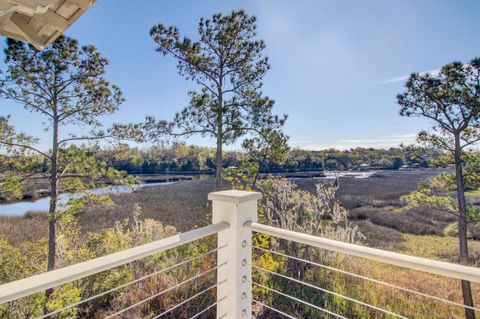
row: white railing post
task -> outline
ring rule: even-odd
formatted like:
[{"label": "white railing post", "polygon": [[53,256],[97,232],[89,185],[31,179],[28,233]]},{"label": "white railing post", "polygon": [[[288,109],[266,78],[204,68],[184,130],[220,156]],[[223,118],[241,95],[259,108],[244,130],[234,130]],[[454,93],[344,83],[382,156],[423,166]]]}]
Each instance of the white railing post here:
[{"label": "white railing post", "polygon": [[217,260],[218,264],[227,263],[226,267],[220,267],[217,272],[217,282],[220,283],[226,280],[226,283],[219,285],[217,292],[217,301],[220,301],[217,306],[217,318],[222,317],[228,319],[247,318],[251,318],[251,302],[252,292],[251,275],[252,269],[251,265],[252,253],[251,243],[252,239],[251,232],[249,228],[243,226],[247,221],[256,222],[257,218],[257,202],[261,197],[261,193],[231,190],[216,192],[208,194],[208,199],[212,201],[212,223],[225,222],[230,223],[230,228],[218,233],[218,247],[227,246],[218,251],[218,256]]}]

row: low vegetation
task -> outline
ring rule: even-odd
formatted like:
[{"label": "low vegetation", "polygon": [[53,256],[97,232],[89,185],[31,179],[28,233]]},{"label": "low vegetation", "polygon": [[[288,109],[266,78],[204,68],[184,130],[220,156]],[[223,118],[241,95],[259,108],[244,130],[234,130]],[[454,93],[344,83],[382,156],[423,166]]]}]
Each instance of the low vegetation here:
[{"label": "low vegetation", "polygon": [[[339,204],[350,209],[348,216],[350,224],[366,237],[356,236],[357,243],[418,256],[453,262],[458,261],[458,253],[455,248],[458,242],[454,237],[445,236],[444,228],[452,221],[452,216],[439,214],[432,209],[419,207],[407,208],[400,198],[416,189],[419,181],[436,173],[431,171],[386,173],[366,179],[341,178],[335,197]],[[176,231],[184,231],[210,223],[210,210],[206,195],[215,188],[213,179],[197,179],[168,185],[147,187],[129,194],[111,195],[115,204],[108,207],[87,207],[77,215],[79,231],[88,248],[84,250],[85,255],[62,261],[62,265],[112,252],[119,248],[107,248],[114,243],[123,242],[124,248],[144,242],[119,239],[123,235],[142,237],[144,241],[152,238],[145,235],[134,235],[134,220],[132,212],[141,210],[141,217],[136,217],[144,224],[167,229],[169,233]],[[461,314],[462,308],[447,306],[376,284],[370,283],[316,267],[308,267],[303,274],[304,280],[336,292],[408,315],[426,316],[434,311],[434,317],[449,317]],[[29,268],[12,276],[13,272],[7,269],[23,269],[20,264],[30,264],[30,258],[40,259],[41,254],[45,253],[45,226],[47,222],[45,214],[31,212],[22,217],[2,217],[0,225],[4,237],[2,244],[4,253],[0,259],[4,269],[2,283],[43,271],[42,264],[33,269]],[[356,258],[331,254],[328,259],[317,260],[337,268],[435,295],[440,291],[446,292],[440,296],[462,303],[459,282]],[[116,308],[136,300],[141,296],[158,291],[174,282],[180,273],[176,272],[147,285],[148,289],[141,285],[107,299],[100,305],[91,305],[80,308],[87,313],[96,306],[111,314]],[[290,284],[291,293],[346,315],[362,318],[381,317],[380,313],[325,295],[311,299],[319,293]],[[288,261],[276,256],[256,255],[265,267],[289,275]],[[316,196],[318,182],[331,185],[331,181],[308,179],[295,180],[299,191],[307,191],[303,196]],[[158,259],[157,270],[163,265],[186,258],[199,249],[194,247],[173,254]],[[476,264],[480,262],[480,246],[477,241],[470,240],[471,255]],[[266,294],[265,301],[271,302],[280,309],[286,305],[285,300]],[[281,288],[285,285],[276,278],[262,276],[273,287]],[[126,277],[152,271],[149,265],[145,271],[128,269]],[[319,314],[300,308],[298,313],[314,318]],[[471,285],[475,299],[480,298],[480,289],[475,285]],[[151,304],[154,309],[166,309],[168,304]],[[270,245],[272,239],[260,238],[260,245]],[[261,318],[273,318],[270,312],[262,310]],[[307,257],[323,256],[313,250]],[[172,303],[186,293],[167,299]],[[13,256],[25,256],[14,262]],[[110,244],[100,250],[105,240]],[[193,309],[186,309],[187,313],[194,313]],[[37,253],[27,255],[26,250]],[[86,291],[81,294],[85,296],[91,291]],[[166,227],[161,225],[171,225],[176,228]],[[215,242],[206,242],[207,246]],[[97,292],[104,286],[99,286]]]}]

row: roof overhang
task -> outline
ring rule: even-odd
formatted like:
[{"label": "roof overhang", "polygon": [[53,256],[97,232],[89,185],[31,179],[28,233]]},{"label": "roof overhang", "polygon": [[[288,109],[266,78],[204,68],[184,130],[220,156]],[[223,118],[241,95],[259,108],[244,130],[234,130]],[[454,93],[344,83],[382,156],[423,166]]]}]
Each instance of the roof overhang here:
[{"label": "roof overhang", "polygon": [[40,50],[45,48],[59,36],[85,12],[89,9],[96,0],[0,0],[0,34],[12,38],[28,42]]}]

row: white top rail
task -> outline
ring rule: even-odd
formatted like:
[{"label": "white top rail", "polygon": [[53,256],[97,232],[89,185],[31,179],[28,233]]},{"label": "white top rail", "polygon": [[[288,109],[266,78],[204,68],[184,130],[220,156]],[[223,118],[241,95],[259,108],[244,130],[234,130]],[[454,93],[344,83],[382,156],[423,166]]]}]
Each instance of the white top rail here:
[{"label": "white top rail", "polygon": [[480,282],[480,269],[456,264],[426,259],[372,248],[362,246],[338,241],[292,231],[256,223],[248,222],[244,225],[254,231],[266,234],[287,240],[289,240],[316,247],[346,254],[387,263],[392,265],[404,267],[458,279],[476,282]]},{"label": "white top rail", "polygon": [[174,248],[222,231],[230,227],[228,223],[224,222],[218,223],[176,235],[136,247],[80,263],[48,272],[9,283],[0,286],[0,304],[15,300],[36,293],[76,280],[110,269],[114,268],[168,249]]}]

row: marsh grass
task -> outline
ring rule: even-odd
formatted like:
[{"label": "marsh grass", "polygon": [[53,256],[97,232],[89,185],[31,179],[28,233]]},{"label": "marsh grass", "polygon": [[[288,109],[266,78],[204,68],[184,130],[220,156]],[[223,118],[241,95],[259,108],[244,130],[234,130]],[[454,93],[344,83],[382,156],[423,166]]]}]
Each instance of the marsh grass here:
[{"label": "marsh grass", "polygon": [[45,212],[35,212],[28,212],[23,216],[6,216],[0,215],[0,235],[7,239],[11,245],[18,246],[26,241],[30,241],[34,242],[47,235],[47,230],[48,220]]},{"label": "marsh grass", "polygon": [[[408,172],[395,174],[386,173],[380,177],[365,179],[341,178],[338,199],[350,209],[350,219],[367,238],[359,244],[427,258],[456,262],[458,245],[456,238],[444,236],[444,228],[455,219],[451,216],[434,210],[423,208],[406,209],[400,197],[414,190],[421,179],[431,176],[432,172]],[[169,185],[147,187],[129,194],[113,194],[114,206],[105,208],[89,207],[77,216],[82,232],[96,232],[113,226],[117,222],[129,217],[136,203],[140,206],[143,218],[149,218],[160,222],[164,225],[173,225],[181,232],[209,224],[211,207],[207,199],[208,193],[214,190],[214,180],[210,179],[184,181]],[[320,285],[325,284],[352,297],[415,317],[443,318],[463,316],[462,309],[443,305],[424,298],[396,291],[379,285],[340,276],[333,276],[317,269],[312,269],[312,282]],[[357,258],[349,258],[348,262],[336,265],[344,270],[393,283],[400,286],[439,296],[462,303],[461,293],[459,281]],[[19,245],[25,241],[35,241],[46,235],[47,215],[40,212],[30,212],[21,217],[12,217],[0,216],[0,234],[4,236],[14,245]],[[470,249],[473,265],[480,266],[480,242],[471,240]],[[138,291],[131,290],[128,294],[119,296],[118,307],[140,294],[147,288],[143,287]],[[315,190],[315,185],[322,180],[294,180],[301,188],[311,191]],[[357,307],[348,310],[356,314],[358,318],[376,318],[375,314]],[[473,288],[475,301],[480,300],[480,287],[474,283]],[[159,281],[152,286],[154,290],[165,284]],[[345,304],[336,302],[331,305],[346,308]],[[266,313],[264,318],[272,318]],[[479,199],[472,195],[471,200]]]},{"label": "marsh grass", "polygon": [[[414,190],[420,180],[435,175],[436,171],[416,171],[412,172],[382,172],[379,176],[365,179],[341,178],[337,196],[341,203],[350,210],[350,220],[359,226],[362,233],[367,236],[363,244],[384,249],[395,249],[402,247],[404,239],[402,233],[417,235],[434,235],[443,236],[445,227],[456,220],[452,216],[427,208],[418,208],[406,209],[400,197]],[[90,207],[78,215],[79,224],[83,232],[96,231],[113,226],[116,222],[128,217],[136,202],[141,207],[144,218],[150,218],[158,221],[165,225],[172,225],[182,232],[209,224],[211,207],[207,199],[208,193],[214,190],[214,179],[200,179],[178,182],[174,184],[148,187],[133,192],[113,195],[115,206],[106,208]],[[17,245],[26,240],[36,240],[46,235],[46,214],[31,212],[22,217],[14,217],[0,216],[0,233],[8,239],[11,244]],[[325,180],[299,179],[294,181],[299,187],[314,192],[316,184]]]},{"label": "marsh grass", "polygon": [[168,185],[146,187],[131,193],[121,193],[112,196],[115,204],[114,206],[105,208],[91,207],[87,209],[79,215],[79,221],[82,228],[86,231],[95,231],[113,225],[116,220],[121,220],[128,216],[136,203],[141,207],[143,218],[150,218],[158,221],[165,225],[170,225],[175,227],[182,232],[206,225],[210,222],[210,204],[207,199],[208,193],[214,191],[214,182],[212,178],[208,180],[195,180],[183,181]]},{"label": "marsh grass", "polygon": [[[141,207],[143,218],[150,218],[158,221],[165,225],[171,225],[183,232],[208,224],[211,210],[207,198],[208,193],[214,190],[214,183],[210,180],[190,180],[168,185],[147,187],[130,193],[123,193],[112,195],[115,205],[111,207],[88,207],[76,217],[83,232],[94,232],[114,226],[116,222],[121,221],[130,216],[136,203]],[[6,237],[11,244],[17,246],[25,241],[35,240],[47,235],[47,215],[43,212],[28,212],[23,216],[0,216],[0,236]]]}]

